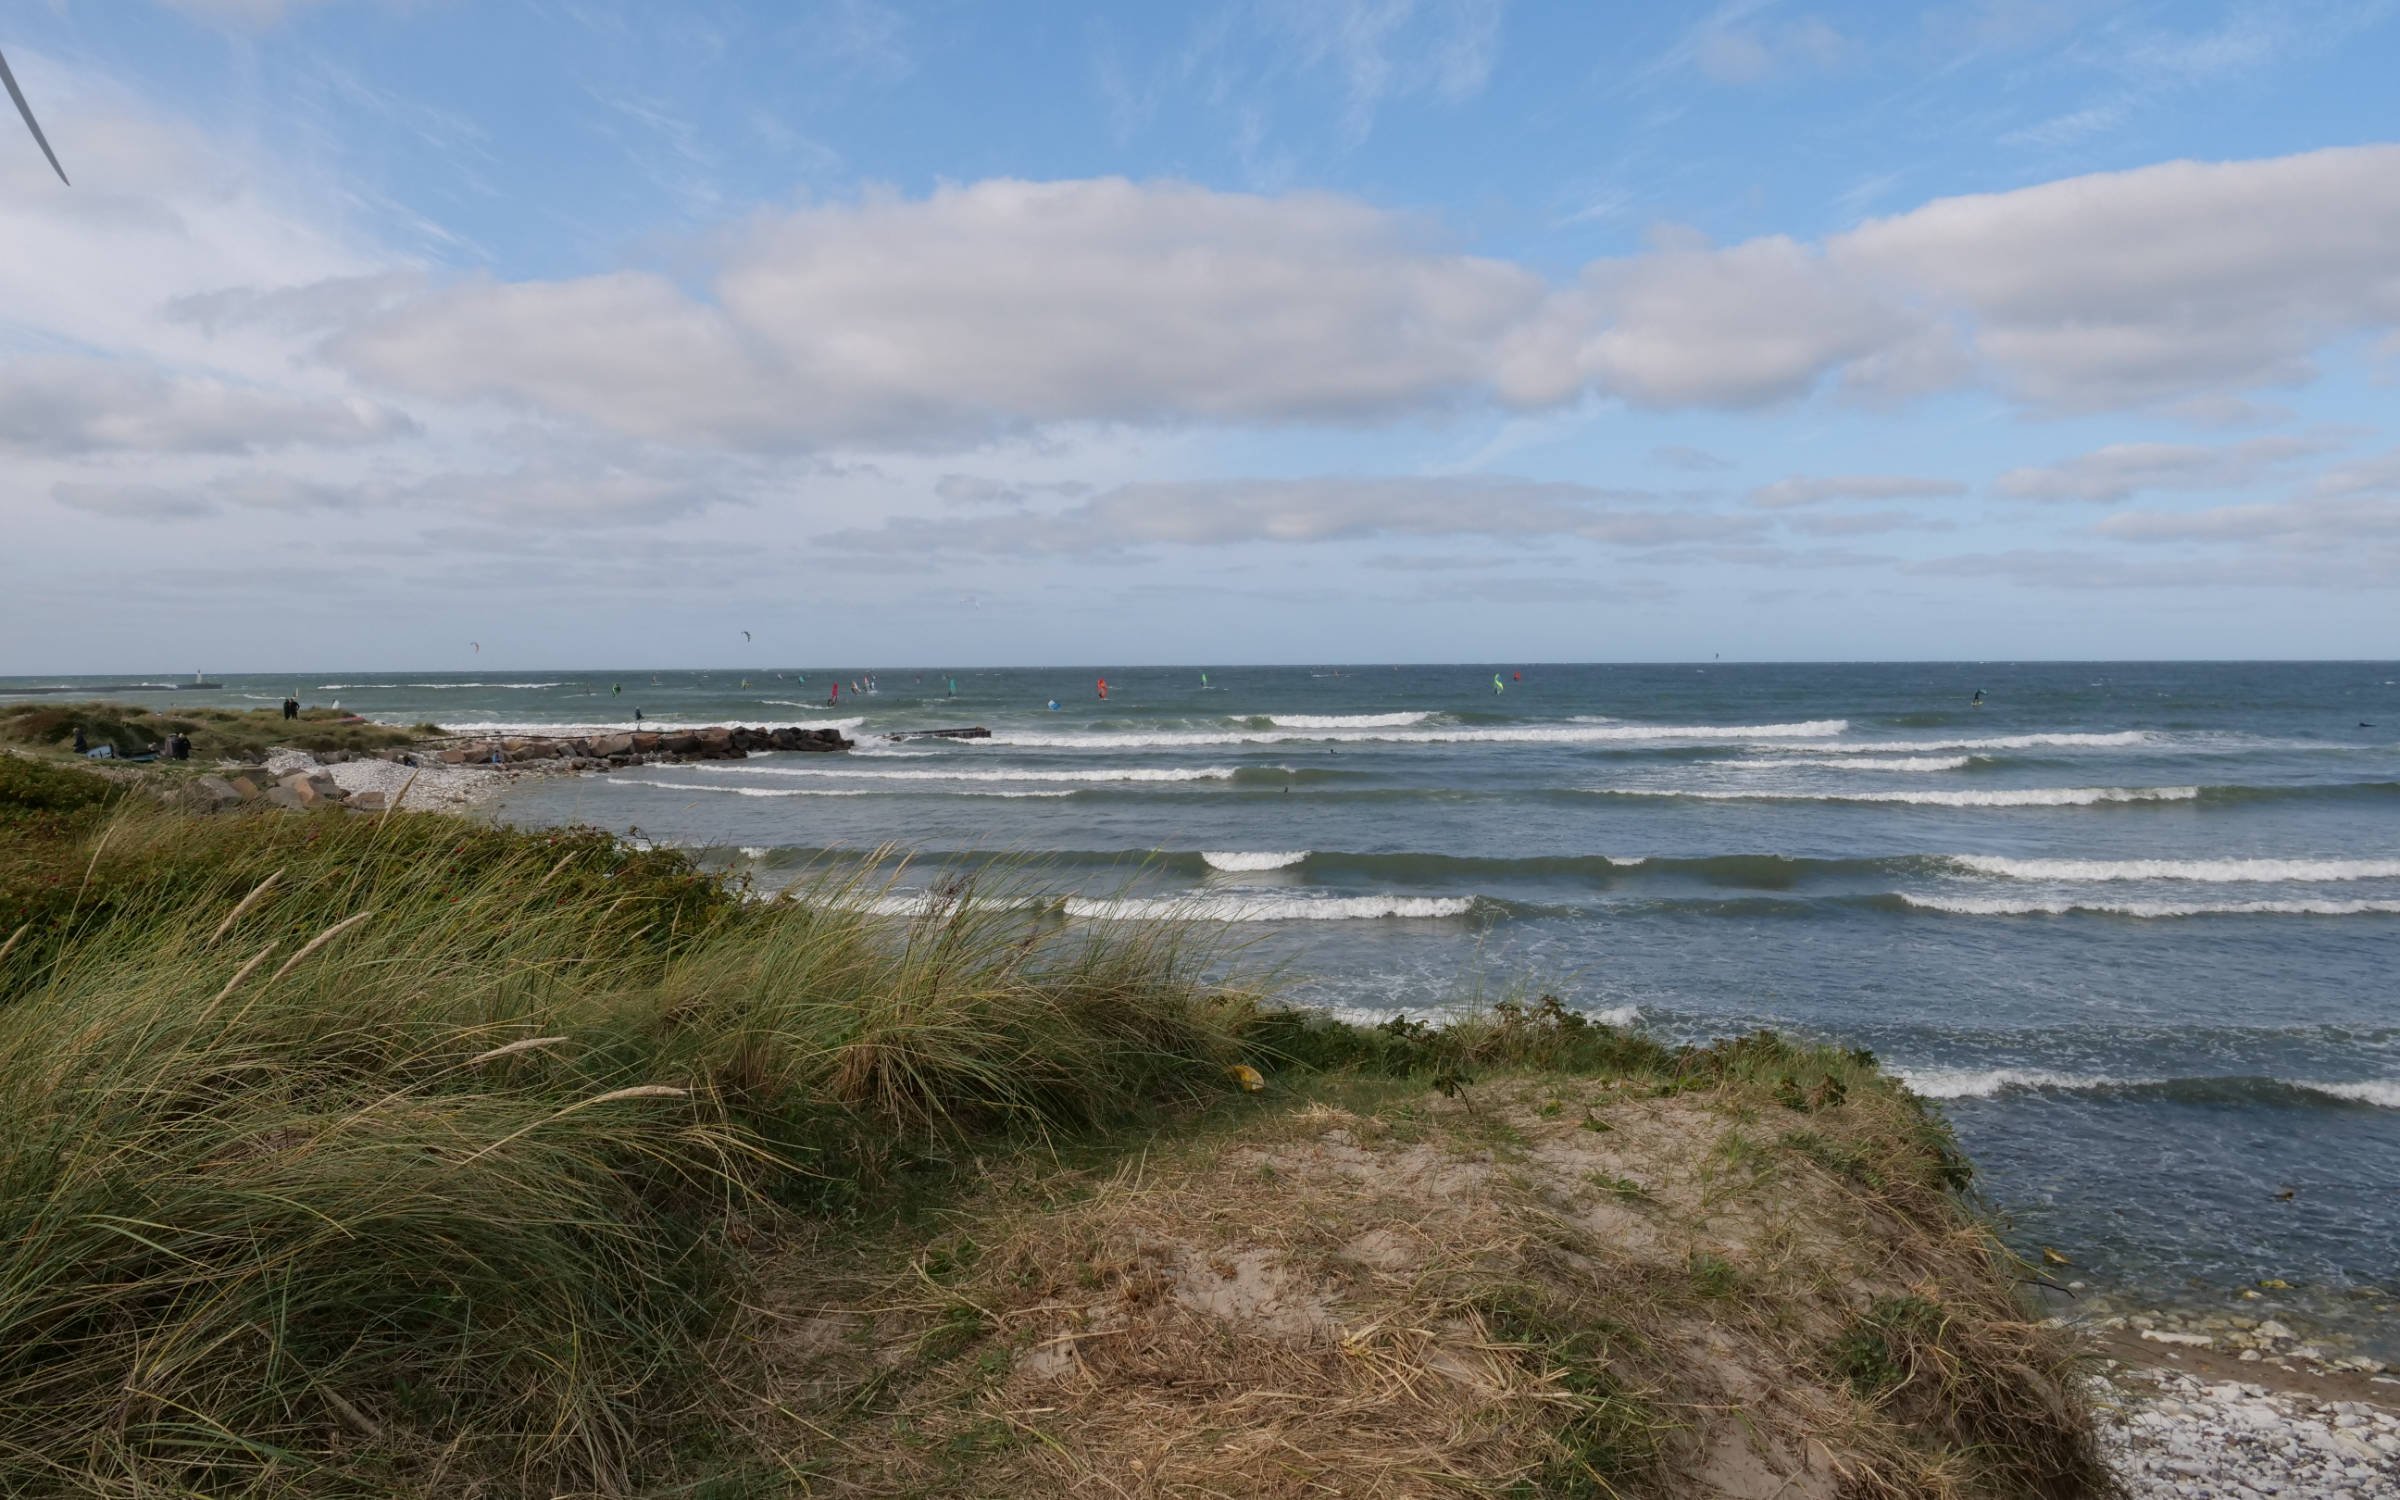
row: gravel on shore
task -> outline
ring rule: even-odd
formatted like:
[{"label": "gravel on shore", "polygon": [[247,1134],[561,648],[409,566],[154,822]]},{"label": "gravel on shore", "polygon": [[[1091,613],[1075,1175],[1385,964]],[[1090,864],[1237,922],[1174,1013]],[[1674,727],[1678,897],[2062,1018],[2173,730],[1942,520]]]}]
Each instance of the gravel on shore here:
[{"label": "gravel on shore", "polygon": [[416,766],[374,757],[359,757],[323,765],[307,751],[277,751],[266,759],[266,770],[278,776],[320,768],[346,792],[380,791],[408,811],[461,810],[501,791],[515,777],[511,772],[492,768],[448,765],[424,756]]},{"label": "gravel on shore", "polygon": [[2266,1496],[2314,1500],[2400,1500],[2400,1410],[2374,1402],[2331,1400],[2242,1381],[2209,1379],[2183,1371],[2115,1365],[2101,1383],[2103,1448],[2132,1500],[2246,1500]]}]

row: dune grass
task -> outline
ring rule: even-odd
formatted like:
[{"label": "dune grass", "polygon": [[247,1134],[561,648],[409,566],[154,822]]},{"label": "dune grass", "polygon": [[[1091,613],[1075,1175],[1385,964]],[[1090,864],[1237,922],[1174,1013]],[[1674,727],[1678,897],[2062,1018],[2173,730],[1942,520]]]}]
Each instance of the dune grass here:
[{"label": "dune grass", "polygon": [[[1875,1073],[1872,1058],[1763,1036],[1671,1049],[1543,998],[1503,1002],[1439,1029],[1402,1018],[1370,1029],[1269,1005],[1224,981],[1210,931],[1166,922],[1076,924],[962,873],[922,900],[890,900],[891,863],[854,862],[768,900],[665,852],[586,831],[515,832],[430,813],[191,816],[82,771],[0,754],[0,1296],[0,1494],[319,1496],[813,1493],[772,1468],[749,1410],[766,1364],[752,1329],[776,1246],[862,1247],[916,1236],[914,1205],[956,1205],[997,1174],[1055,1175],[1066,1147],[1100,1153],[1125,1124],[1192,1140],[1202,1119],[1268,1120],[1296,1099],[1200,1116],[1193,1107],[1239,1095],[1235,1063],[1369,1097],[1433,1099],[1462,1141],[1507,1161],[1532,1129],[1606,1142],[1607,1107],[1508,1103],[1544,1078],[1600,1080],[1605,1098],[1738,1107],[1744,1123],[1711,1173],[1744,1192],[1768,1169],[1831,1174],[1866,1207],[1958,1246],[1935,1281],[1987,1300],[1809,1332],[1793,1357],[1835,1371],[1879,1441],[2020,1450],[2019,1430],[2064,1433],[2060,1474],[2087,1457],[2071,1413],[2018,1411],[2019,1377],[1991,1381],[2011,1295],[1954,1195],[1966,1173],[1937,1118]],[[1576,1472],[1654,1475],[1666,1427],[1584,1351],[1590,1299],[1542,1302],[1544,1325],[1492,1324],[1550,1436],[1524,1440]],[[1763,1305],[1759,1282],[1695,1261],[1671,1268],[1694,1308]],[[1594,1189],[1636,1212],[1670,1188],[1618,1176]],[[1323,1215],[1338,1195],[1276,1206],[1295,1225]]]},{"label": "dune grass", "polygon": [[120,756],[135,755],[179,731],[192,737],[194,761],[258,760],[270,749],[287,747],[315,752],[370,751],[402,747],[441,732],[437,725],[423,724],[410,728],[354,721],[346,712],[326,707],[305,707],[297,720],[286,721],[273,706],[242,710],[200,706],[151,707],[111,702],[44,702],[0,706],[0,743],[53,752],[69,751],[78,726],[92,746],[111,745]]},{"label": "dune grass", "polygon": [[973,904],[899,922],[837,888],[803,901],[746,902],[672,853],[632,850],[595,834],[515,834],[430,815],[194,818],[130,803],[0,823],[0,844],[39,843],[39,900],[0,971],[0,1349],[0,1493],[628,1492],[671,1470],[711,1387],[702,1352],[742,1285],[731,1247],[780,1211],[849,1211],[891,1174],[941,1156],[959,1138],[1085,1127],[1175,1098],[1223,1090],[1243,1006],[1200,985],[1195,954],[1165,928],[1105,935]]}]

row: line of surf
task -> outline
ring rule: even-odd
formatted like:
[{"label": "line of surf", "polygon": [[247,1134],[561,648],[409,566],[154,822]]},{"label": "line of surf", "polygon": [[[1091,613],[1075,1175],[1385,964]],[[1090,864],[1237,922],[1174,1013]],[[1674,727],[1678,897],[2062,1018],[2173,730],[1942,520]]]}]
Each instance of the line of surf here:
[{"label": "line of surf", "polygon": [[1092,768],[933,769],[915,770],[861,769],[845,765],[775,766],[732,762],[722,767],[733,774],[793,777],[825,777],[917,782],[1156,782],[1169,783],[1233,779],[1241,769],[1232,766],[1191,768],[1153,767]]},{"label": "line of surf", "polygon": [[938,791],[914,788],[805,788],[740,786],[724,783],[673,782],[629,777],[603,777],[603,784],[622,789],[637,788],[759,798],[822,797],[854,797],[919,795],[998,798],[1061,798],[1076,795],[1073,790],[1022,790],[1016,791],[947,789]]},{"label": "line of surf", "polygon": [[1705,765],[1750,770],[1767,770],[1793,767],[1875,771],[1916,772],[1938,772],[1965,769],[1976,757],[1961,755],[1944,757],[1926,756],[1881,757],[1877,756],[1835,757],[1792,757],[1772,759],[1717,760],[1698,762]]},{"label": "line of surf", "polygon": [[1948,1069],[1902,1067],[1893,1069],[1911,1089],[1925,1098],[1945,1100],[1994,1098],[2013,1093],[2174,1093],[2201,1094],[2289,1092],[2388,1109],[2400,1109],[2400,1080],[2382,1079],[2339,1081],[2251,1076],[2131,1077],[2066,1073],[2036,1068]]},{"label": "line of surf", "polygon": [[2202,789],[2195,786],[2124,788],[2106,787],[2001,789],[1969,791],[1863,791],[1788,792],[1761,790],[1586,788],[1596,795],[1650,798],[1737,801],[1880,803],[1973,808],[2092,806],[2101,804],[2187,801],[2199,798]]},{"label": "line of surf", "polygon": [[1844,719],[1760,725],[1548,725],[1371,729],[1353,728],[1127,732],[997,729],[989,739],[962,743],[978,747],[1052,748],[1073,750],[1175,748],[1308,742],[1402,744],[1599,744],[1668,741],[1716,743],[1838,735],[1849,727]]},{"label": "line of surf", "polygon": [[1944,856],[1946,862],[1973,873],[2022,880],[2086,882],[2165,881],[2224,883],[2299,883],[2400,878],[2400,859],[2266,858],[2096,860],[2092,859],[2038,858],[1959,854]]},{"label": "line of surf", "polygon": [[2333,917],[2400,914],[2400,900],[2264,900],[2217,902],[2124,901],[2112,902],[2073,899],[2016,899],[1922,895],[1903,892],[1899,898],[1909,906],[1956,915],[1983,916],[2043,916],[2098,915],[2143,919],[2174,919],[2234,915],[2265,915]]}]

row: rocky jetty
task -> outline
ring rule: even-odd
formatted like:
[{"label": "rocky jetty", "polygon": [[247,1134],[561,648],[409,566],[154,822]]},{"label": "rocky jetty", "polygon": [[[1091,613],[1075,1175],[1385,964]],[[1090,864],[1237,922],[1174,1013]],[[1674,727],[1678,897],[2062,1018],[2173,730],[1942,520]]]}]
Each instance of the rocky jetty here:
[{"label": "rocky jetty", "polygon": [[460,741],[428,754],[448,765],[521,765],[537,762],[563,762],[559,769],[608,769],[640,764],[739,759],[753,752],[832,752],[852,749],[855,743],[832,728],[709,726],[701,728],[622,732],[592,735],[514,736]]}]

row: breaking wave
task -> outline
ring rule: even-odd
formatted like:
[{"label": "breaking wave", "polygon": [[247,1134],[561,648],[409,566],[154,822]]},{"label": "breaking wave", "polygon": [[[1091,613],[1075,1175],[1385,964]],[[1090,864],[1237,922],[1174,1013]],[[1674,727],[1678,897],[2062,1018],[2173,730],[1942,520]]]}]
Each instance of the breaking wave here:
[{"label": "breaking wave", "polygon": [[2149,1094],[2192,1100],[2279,1100],[2296,1105],[2323,1099],[2400,1110],[2400,1080],[2332,1081],[2239,1076],[2225,1077],[2120,1077],[2063,1073],[2035,1068],[1951,1069],[1901,1068],[1893,1070],[1910,1088],[1925,1098],[1946,1100],[1991,1098],[2018,1092]]},{"label": "breaking wave", "polygon": [[1433,919],[1465,917],[1475,905],[1474,898],[1386,896],[1226,896],[1196,897],[1066,898],[1062,908],[1067,916],[1097,920],[1148,920],[1171,919],[1232,922],[1267,922],[1314,920]]},{"label": "breaking wave", "polygon": [[1230,779],[1237,775],[1236,767],[1180,768],[1103,768],[895,770],[851,769],[841,766],[763,766],[744,763],[732,768],[740,774],[800,777],[819,776],[897,781],[1038,782],[1181,782]]},{"label": "breaking wave", "polygon": [[1966,791],[1889,791],[1787,792],[1732,790],[1589,788],[1599,795],[1706,800],[1891,803],[1957,807],[2083,806],[2110,803],[2185,801],[2200,797],[2199,786],[2140,788],[2031,788]]},{"label": "breaking wave", "polygon": [[1357,729],[1402,727],[1419,724],[1433,716],[1427,710],[1381,714],[1339,715],[1264,715],[1269,725],[1287,729]]},{"label": "breaking wave", "polygon": [[1288,868],[1309,858],[1309,850],[1283,852],[1202,851],[1200,858],[1210,868],[1226,872],[1254,872]]},{"label": "breaking wave", "polygon": [[2199,860],[2107,860],[1951,855],[1946,862],[1975,873],[2024,880],[2082,881],[2313,882],[2400,878],[2400,860],[2234,858]]},{"label": "breaking wave", "polygon": [[2155,901],[2097,902],[2070,899],[2036,900],[1926,896],[1901,893],[1900,900],[1913,907],[1959,915],[2016,916],[2104,915],[2146,919],[2167,919],[2222,915],[2344,916],[2400,914],[2400,900],[2267,900],[2215,903],[2184,903]]},{"label": "breaking wave", "polygon": [[1299,741],[1390,744],[1513,743],[1591,744],[1662,741],[1732,742],[1839,734],[1848,728],[1848,721],[1837,719],[1762,725],[1706,725],[1566,724],[1482,727],[1283,729],[1135,732],[1053,732],[1034,730],[999,730],[988,739],[963,743],[979,746],[1083,750],[1106,749],[1185,748]]},{"label": "breaking wave", "polygon": [[2152,743],[2160,737],[2149,731],[2136,730],[2100,733],[2072,732],[2031,733],[2014,735],[1922,740],[1869,741],[1795,746],[1767,746],[1771,749],[1787,748],[1814,754],[1871,755],[1966,750],[2007,750],[2049,748],[2095,748],[2122,747]]},{"label": "breaking wave", "polygon": [[1936,772],[1963,769],[1973,762],[1976,757],[1961,755],[1946,757],[1888,757],[1862,756],[1847,758],[1798,758],[1706,761],[1701,764],[1748,769],[1771,769],[1789,767],[1816,767],[1837,769],[1915,772]]}]

